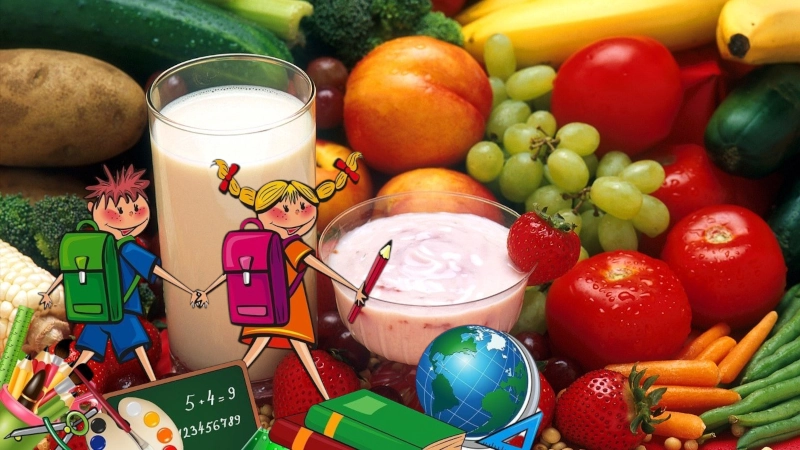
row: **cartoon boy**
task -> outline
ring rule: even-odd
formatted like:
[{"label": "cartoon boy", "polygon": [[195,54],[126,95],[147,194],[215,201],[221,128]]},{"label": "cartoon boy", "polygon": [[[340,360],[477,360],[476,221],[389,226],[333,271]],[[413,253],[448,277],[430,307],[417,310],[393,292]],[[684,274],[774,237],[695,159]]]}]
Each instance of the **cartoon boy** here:
[{"label": "cartoon boy", "polygon": [[[127,236],[136,236],[143,232],[149,222],[151,214],[145,189],[150,181],[141,178],[145,170],[135,171],[132,165],[113,176],[107,167],[103,166],[108,180],[97,178],[98,184],[85,188],[91,193],[84,198],[89,199],[88,208],[99,230],[110,233],[117,241]],[[137,356],[151,382],[156,379],[146,354],[152,343],[138,317],[144,314],[138,289],[134,289],[124,305],[124,313],[121,322],[108,324],[98,323],[88,323],[76,341],[76,348],[82,351],[73,368],[92,359],[103,362],[109,338],[118,361],[125,362]],[[119,247],[119,259],[122,282],[122,292],[127,292],[137,275],[151,283],[159,277],[185,291],[194,299],[196,293],[160,267],[160,259],[132,240]],[[52,304],[51,293],[64,280],[61,273],[42,295],[41,305],[48,309]]]}]

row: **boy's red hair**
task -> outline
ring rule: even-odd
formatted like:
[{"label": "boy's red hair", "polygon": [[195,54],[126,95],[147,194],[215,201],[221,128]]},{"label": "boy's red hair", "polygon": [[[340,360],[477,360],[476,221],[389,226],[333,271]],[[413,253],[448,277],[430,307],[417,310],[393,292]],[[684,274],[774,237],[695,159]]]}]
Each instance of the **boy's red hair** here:
[{"label": "boy's red hair", "polygon": [[91,193],[84,198],[98,202],[104,196],[107,204],[109,199],[113,200],[113,204],[117,204],[121,198],[126,197],[131,201],[136,201],[140,195],[147,200],[147,196],[144,190],[150,184],[149,180],[141,178],[145,171],[144,169],[135,172],[133,165],[128,166],[127,171],[124,167],[121,171],[118,171],[115,178],[105,164],[103,167],[107,177],[107,181],[96,177],[98,184],[85,187]]}]

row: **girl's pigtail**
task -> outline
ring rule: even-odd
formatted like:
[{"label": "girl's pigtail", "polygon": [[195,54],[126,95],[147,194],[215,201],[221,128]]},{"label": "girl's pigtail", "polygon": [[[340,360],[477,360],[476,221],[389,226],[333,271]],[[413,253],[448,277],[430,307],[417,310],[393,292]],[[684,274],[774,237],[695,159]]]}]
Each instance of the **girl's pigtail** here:
[{"label": "girl's pigtail", "polygon": [[219,188],[221,192],[228,193],[232,196],[239,199],[244,205],[252,209],[254,208],[255,200],[255,192],[252,188],[246,187],[241,187],[234,177],[235,173],[239,170],[239,166],[234,164],[229,167],[224,160],[217,159],[212,163],[218,166],[217,175],[221,182]]},{"label": "girl's pigtail", "polygon": [[357,171],[358,167],[357,160],[363,156],[360,152],[352,152],[345,161],[339,159],[334,164],[340,171],[337,175],[334,181],[328,180],[324,181],[317,186],[316,191],[321,203],[332,197],[336,192],[342,189],[346,186],[348,179],[352,180],[356,184],[360,177]]}]

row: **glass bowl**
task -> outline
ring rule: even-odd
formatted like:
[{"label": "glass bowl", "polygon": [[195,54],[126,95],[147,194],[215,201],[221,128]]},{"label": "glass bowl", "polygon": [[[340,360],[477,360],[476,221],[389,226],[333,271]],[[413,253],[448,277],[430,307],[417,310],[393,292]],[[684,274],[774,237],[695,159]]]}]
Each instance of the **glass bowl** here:
[{"label": "glass bowl", "polygon": [[[487,264],[474,274],[459,273],[461,265],[454,269],[457,274],[449,283],[452,289],[466,289],[475,280],[481,287],[475,289],[476,295],[472,299],[466,294],[457,299],[445,298],[448,294],[436,289],[427,290],[426,282],[414,283],[414,292],[397,291],[397,286],[383,289],[384,299],[374,291],[352,324],[348,320],[355,297],[354,291],[335,281],[334,290],[340,317],[356,339],[373,352],[390,360],[416,366],[428,344],[442,332],[460,325],[481,325],[505,332],[511,329],[519,317],[529,273],[519,272],[507,257],[505,242],[508,228],[520,215],[499,203],[466,194],[428,191],[396,194],[375,198],[354,206],[334,218],[321,234],[318,246],[318,257],[355,286],[360,286],[384,243],[393,240],[391,256],[378,283],[379,287],[389,273],[396,274],[402,264],[417,261],[410,255],[413,244],[396,236],[397,229],[387,225],[385,219],[400,216],[403,224],[421,224],[431,216],[454,226],[477,231],[474,220],[493,221],[469,238],[446,244],[453,247],[439,253],[453,258],[456,253],[481,262],[483,257],[475,249],[486,249],[484,241],[494,239],[493,249],[500,243],[502,250],[492,252],[502,264]],[[381,219],[366,239],[348,237],[349,232]],[[447,241],[446,235],[457,236],[446,226],[431,234]],[[339,255],[352,255],[350,260]],[[409,253],[403,254],[403,245]]]}]

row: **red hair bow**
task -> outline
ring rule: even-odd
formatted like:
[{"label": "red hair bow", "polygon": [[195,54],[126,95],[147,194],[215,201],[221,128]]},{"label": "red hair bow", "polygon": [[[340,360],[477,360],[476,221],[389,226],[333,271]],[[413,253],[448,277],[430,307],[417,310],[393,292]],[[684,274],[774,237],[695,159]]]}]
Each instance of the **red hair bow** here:
[{"label": "red hair bow", "polygon": [[345,173],[354,183],[358,183],[360,176],[357,172],[353,171],[342,159],[338,158],[334,162],[334,167]]},{"label": "red hair bow", "polygon": [[234,175],[238,172],[239,168],[238,164],[231,164],[230,168],[228,172],[220,184],[219,189],[223,194],[228,192],[229,185]]}]

